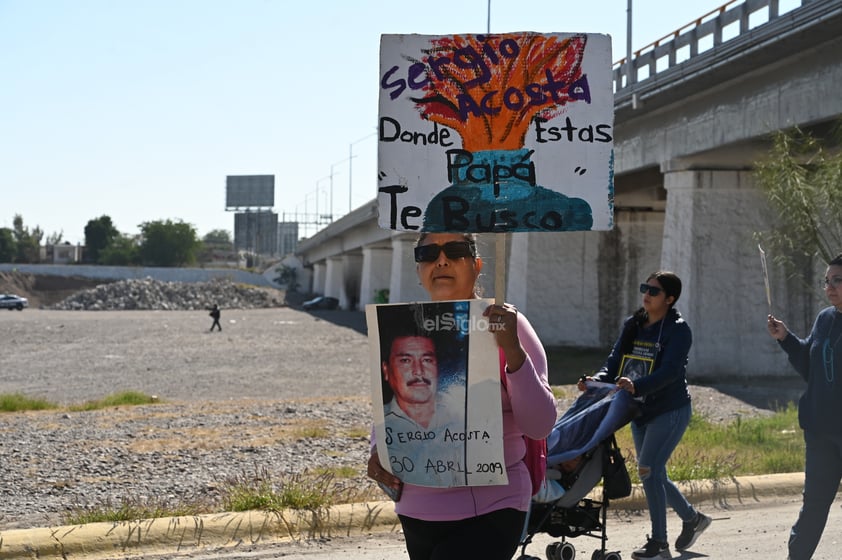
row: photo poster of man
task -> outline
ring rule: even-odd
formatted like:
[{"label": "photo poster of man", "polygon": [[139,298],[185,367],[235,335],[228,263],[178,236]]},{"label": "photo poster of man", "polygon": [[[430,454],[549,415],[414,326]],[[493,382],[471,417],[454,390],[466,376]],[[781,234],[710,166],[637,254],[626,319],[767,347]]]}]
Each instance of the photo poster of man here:
[{"label": "photo poster of man", "polygon": [[519,33],[443,35],[383,34],[380,44],[378,143],[378,189],[379,225],[383,228],[404,231],[498,233],[609,230],[613,227],[614,174],[613,169],[614,103],[610,35],[523,32]]},{"label": "photo poster of man", "polygon": [[404,482],[427,487],[477,486],[506,484],[508,480],[504,461],[499,355],[488,321],[481,313],[493,300],[476,299],[461,301],[366,305],[366,313],[370,351],[373,419],[380,463]]},{"label": "photo poster of man", "polygon": [[657,351],[657,347],[655,343],[643,341],[636,341],[632,353],[623,355],[620,365],[620,376],[629,378],[633,381],[646,376],[652,372]]}]

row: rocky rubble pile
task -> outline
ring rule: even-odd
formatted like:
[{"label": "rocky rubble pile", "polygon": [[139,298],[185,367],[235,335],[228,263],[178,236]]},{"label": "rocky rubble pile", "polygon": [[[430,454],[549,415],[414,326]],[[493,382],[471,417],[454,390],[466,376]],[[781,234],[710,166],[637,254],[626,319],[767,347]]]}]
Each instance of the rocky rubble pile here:
[{"label": "rocky rubble pile", "polygon": [[249,309],[279,307],[284,305],[282,293],[269,289],[234,283],[228,280],[219,279],[208,282],[189,283],[179,282],[164,282],[150,278],[125,280],[99,285],[94,288],[81,291],[48,308],[58,310],[198,310],[211,308],[215,303],[223,308]]}]

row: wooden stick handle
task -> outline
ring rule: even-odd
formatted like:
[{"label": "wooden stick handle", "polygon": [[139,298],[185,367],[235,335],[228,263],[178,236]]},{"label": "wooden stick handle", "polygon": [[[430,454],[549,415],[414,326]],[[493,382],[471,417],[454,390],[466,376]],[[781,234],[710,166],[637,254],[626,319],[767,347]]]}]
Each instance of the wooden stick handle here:
[{"label": "wooden stick handle", "polygon": [[495,304],[501,305],[505,302],[506,292],[506,276],[507,264],[506,253],[508,237],[507,233],[495,234],[496,246],[495,277]]}]

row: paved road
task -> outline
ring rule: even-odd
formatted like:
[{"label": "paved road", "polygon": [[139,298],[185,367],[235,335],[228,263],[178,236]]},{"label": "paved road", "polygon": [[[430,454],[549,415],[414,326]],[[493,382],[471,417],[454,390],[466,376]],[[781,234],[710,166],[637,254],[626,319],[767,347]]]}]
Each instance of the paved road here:
[{"label": "paved road", "polygon": [[[800,496],[765,498],[758,502],[722,504],[715,506],[709,502],[701,506],[715,521],[691,550],[681,554],[673,551],[673,559],[752,559],[763,560],[786,557],[786,544],[789,529],[800,508]],[[253,560],[275,558],[290,560],[402,560],[408,559],[400,533],[384,533],[361,537],[340,537],[318,541],[252,546],[238,550],[196,552],[176,557],[193,560]],[[649,526],[646,513],[611,511],[607,522],[608,550],[619,551],[624,559],[629,560],[633,549],[642,544]],[[836,560],[840,558],[839,546],[842,542],[842,508],[837,500],[831,511],[824,537],[813,560]],[[599,545],[597,540],[582,536],[571,541],[577,549],[578,560],[587,560]],[[539,534],[528,548],[527,553],[542,558],[547,544],[556,540],[545,534]],[[677,518],[670,516],[669,532],[673,540],[681,529]],[[175,556],[143,556],[144,560],[161,560]]]}]

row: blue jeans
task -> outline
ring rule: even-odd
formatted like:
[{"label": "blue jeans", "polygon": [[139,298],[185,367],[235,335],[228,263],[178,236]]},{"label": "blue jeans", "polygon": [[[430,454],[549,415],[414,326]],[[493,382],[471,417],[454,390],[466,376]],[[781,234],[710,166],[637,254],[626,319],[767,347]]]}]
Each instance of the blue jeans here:
[{"label": "blue jeans", "polygon": [[791,529],[788,546],[790,560],[799,560],[812,558],[826,524],[828,512],[837,493],[842,475],[842,437],[804,431],[804,437],[806,446],[805,465],[805,481],[803,493],[803,504],[796,522]]},{"label": "blue jeans", "polygon": [[642,425],[632,422],[631,429],[636,450],[639,470],[649,468],[649,473],[640,475],[647,501],[651,524],[651,538],[663,542],[667,541],[666,505],[671,506],[683,521],[692,521],[697,512],[667,476],[666,463],[681,439],[689,424],[692,406],[688,403],[681,408],[661,414]]}]

